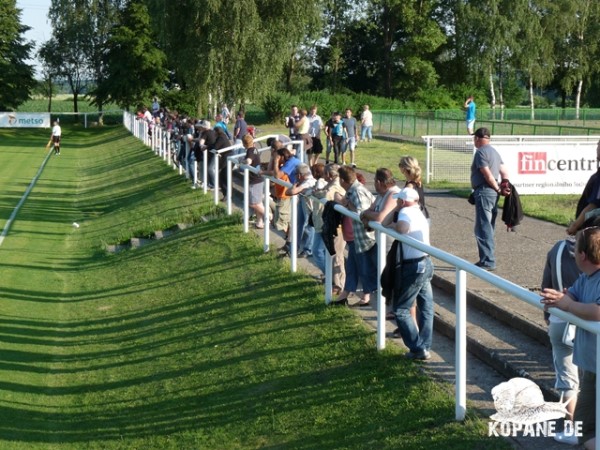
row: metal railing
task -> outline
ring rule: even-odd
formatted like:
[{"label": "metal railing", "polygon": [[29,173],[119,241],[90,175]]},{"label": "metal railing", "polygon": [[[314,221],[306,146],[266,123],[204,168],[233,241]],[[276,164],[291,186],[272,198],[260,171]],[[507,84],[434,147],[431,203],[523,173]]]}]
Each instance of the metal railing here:
[{"label": "metal railing", "polygon": [[[543,311],[539,296],[520,286],[482,269],[463,259],[385,227],[379,223],[372,221],[368,224],[376,233],[378,286],[376,292],[377,322],[377,350],[383,350],[386,345],[386,303],[382,291],[380,280],[386,261],[387,237],[395,239],[446,263],[455,268],[455,301],[456,305],[455,352],[455,420],[462,421],[465,417],[467,409],[466,402],[466,370],[467,342],[466,335],[467,313],[467,273],[468,273]],[[244,187],[243,227],[245,233],[249,232],[249,173],[253,172],[260,175],[260,170],[239,162],[244,155],[228,156],[228,214],[232,214],[231,200],[234,166],[243,171]],[[596,373],[600,373],[600,322],[582,320],[574,315],[554,308],[552,314],[596,335]],[[291,184],[270,176],[262,176],[265,180],[264,190],[265,222],[263,234],[264,251],[270,251],[269,187],[271,182],[290,188]],[[290,233],[292,247],[290,251],[292,272],[297,272],[297,232],[297,196],[291,196],[292,203]],[[326,250],[325,291],[325,303],[329,304],[332,299],[332,256]],[[349,210],[341,205],[336,205],[335,210],[357,222],[361,222],[358,214]],[[596,410],[600,410],[600,377],[596,378]],[[600,436],[600,420],[596,420],[596,436]],[[132,133],[139,133],[142,127],[131,126]],[[218,183],[218,170],[215,170],[215,183]],[[269,136],[262,136],[255,141],[266,140]],[[221,150],[222,153],[240,145],[235,145],[230,148]],[[595,447],[600,450],[600,438]],[[324,199],[317,199],[324,203]]]},{"label": "metal railing", "polygon": [[[442,111],[373,111],[373,133],[406,136],[417,138],[423,135],[466,135],[467,131],[463,113],[459,111],[446,112]],[[502,119],[498,113],[498,118],[478,110],[476,127],[488,127],[493,135],[511,135],[515,134],[526,135],[558,135],[562,136],[575,135],[589,135],[600,134],[600,126],[592,124],[587,127],[583,121],[581,126],[562,123],[558,120],[554,123],[545,123],[541,121],[523,121]],[[594,119],[600,123],[600,118],[594,115]]]}]

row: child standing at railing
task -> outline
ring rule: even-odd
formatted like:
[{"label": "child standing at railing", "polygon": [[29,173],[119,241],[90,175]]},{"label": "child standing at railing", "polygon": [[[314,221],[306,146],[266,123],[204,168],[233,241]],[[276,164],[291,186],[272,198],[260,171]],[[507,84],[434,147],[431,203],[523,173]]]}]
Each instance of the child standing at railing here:
[{"label": "child standing at railing", "polygon": [[[600,227],[594,226],[578,231],[575,249],[575,258],[577,266],[583,272],[571,287],[563,292],[548,288],[543,290],[541,302],[548,308],[557,308],[570,313],[584,320],[600,321]],[[595,448],[596,398],[596,334],[578,327],[574,343],[573,361],[578,368],[583,371],[580,381],[580,392],[575,411],[575,422],[581,422],[583,436],[578,440],[588,449]]]}]

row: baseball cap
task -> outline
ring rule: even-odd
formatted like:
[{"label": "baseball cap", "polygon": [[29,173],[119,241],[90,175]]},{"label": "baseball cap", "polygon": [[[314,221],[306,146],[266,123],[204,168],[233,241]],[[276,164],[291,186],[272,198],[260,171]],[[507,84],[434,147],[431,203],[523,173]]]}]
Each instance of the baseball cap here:
[{"label": "baseball cap", "polygon": [[488,140],[491,136],[490,130],[484,127],[480,127],[482,128],[478,128],[475,132],[474,135],[479,138],[488,138]]},{"label": "baseball cap", "polygon": [[405,201],[416,202],[420,201],[419,200],[419,195],[417,191],[415,189],[408,187],[409,188],[404,188],[399,192],[393,195],[393,198],[397,199],[401,199]]}]

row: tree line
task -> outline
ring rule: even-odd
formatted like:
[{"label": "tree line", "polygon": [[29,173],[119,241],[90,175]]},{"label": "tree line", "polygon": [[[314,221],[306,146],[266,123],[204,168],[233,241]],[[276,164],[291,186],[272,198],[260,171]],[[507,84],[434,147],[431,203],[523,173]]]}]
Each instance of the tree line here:
[{"label": "tree line", "polygon": [[[259,102],[277,90],[293,95],[307,91],[325,91],[335,94],[354,92],[399,100],[410,107],[431,109],[459,107],[467,95],[474,94],[480,105],[507,106],[530,104],[533,113],[536,104],[544,105],[552,94],[559,106],[600,106],[600,84],[596,76],[599,70],[600,4],[597,0],[302,0],[239,0],[228,2],[216,0],[166,2],[162,0],[52,0],[49,17],[53,30],[51,39],[41,44],[39,55],[43,68],[43,82],[49,95],[55,80],[67,81],[74,95],[75,109],[78,96],[84,91],[100,107],[112,101],[127,109],[149,101],[154,95],[170,95],[200,112],[207,112],[221,101],[243,105],[247,101]],[[12,42],[12,57],[23,62],[31,48],[22,39],[23,28],[13,0],[9,0],[2,21],[14,14],[15,26],[2,28],[7,40],[0,41],[3,62],[7,59],[6,42]],[[0,71],[0,83],[8,76]],[[21,89],[26,92],[31,86],[25,83]]]}]

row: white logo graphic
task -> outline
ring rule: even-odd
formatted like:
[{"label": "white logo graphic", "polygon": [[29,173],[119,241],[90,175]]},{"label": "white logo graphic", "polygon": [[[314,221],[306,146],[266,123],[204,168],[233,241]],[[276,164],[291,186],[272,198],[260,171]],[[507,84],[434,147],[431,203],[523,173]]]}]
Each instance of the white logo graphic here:
[{"label": "white logo graphic", "polygon": [[[546,402],[540,388],[531,380],[517,377],[499,384],[493,388],[491,392],[497,412],[489,417],[494,421],[489,423],[488,436],[517,436],[518,432],[525,436],[554,436],[556,432],[556,420],[564,418],[567,414],[566,406],[569,401],[563,402]],[[569,427],[570,434],[581,436],[581,423],[565,421],[565,433]]]}]

